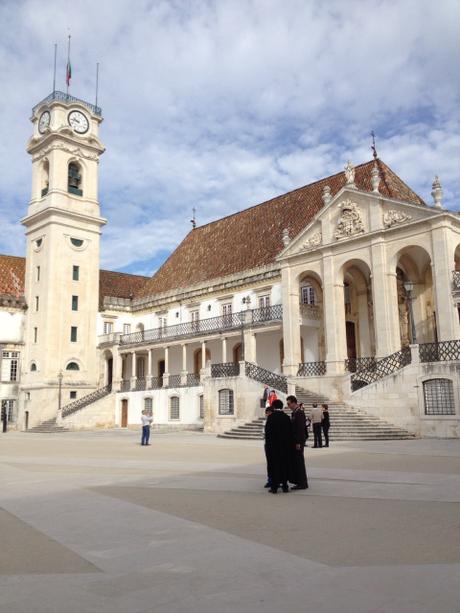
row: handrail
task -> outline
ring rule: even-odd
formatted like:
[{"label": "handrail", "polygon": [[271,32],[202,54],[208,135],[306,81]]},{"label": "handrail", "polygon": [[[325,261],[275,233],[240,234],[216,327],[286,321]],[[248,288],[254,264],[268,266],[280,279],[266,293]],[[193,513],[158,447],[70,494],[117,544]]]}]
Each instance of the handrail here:
[{"label": "handrail", "polygon": [[326,373],[326,362],[322,361],[316,361],[312,362],[308,362],[300,363],[298,369],[297,376],[303,376],[307,377],[312,376],[324,376]]},{"label": "handrail", "polygon": [[270,371],[250,362],[245,362],[245,376],[261,383],[268,385],[270,388],[278,390],[285,393],[288,391],[287,384],[287,377]]},{"label": "handrail", "polygon": [[211,364],[211,378],[217,378],[226,377],[239,376],[240,372],[240,366],[239,362],[229,362],[225,363],[219,363]]},{"label": "handrail", "polygon": [[431,362],[460,360],[460,340],[451,340],[449,341],[445,341],[419,344],[419,350],[420,362],[424,363]]},{"label": "handrail", "polygon": [[128,334],[120,336],[120,345],[145,344],[156,342],[160,342],[166,339],[171,340],[182,337],[209,334],[222,331],[242,328],[246,326],[266,324],[270,322],[277,322],[282,320],[282,305],[276,305],[269,307],[264,307],[247,311],[241,311],[236,313],[209,318],[146,330],[138,331]]},{"label": "handrail", "polygon": [[86,107],[93,113],[98,116],[102,116],[102,110],[101,108],[83,100],[70,95],[70,94],[55,90],[45,98],[33,107],[32,111],[33,115],[35,112],[41,105],[46,104],[54,100],[57,100],[67,102],[73,102],[82,104]]},{"label": "handrail", "polygon": [[406,347],[383,358],[372,364],[367,368],[357,372],[351,375],[351,385],[352,391],[355,391],[379,380],[403,368],[411,363],[411,348]]},{"label": "handrail", "polygon": [[91,404],[97,400],[106,396],[110,394],[112,390],[112,386],[113,385],[109,384],[92,392],[66,405],[62,409],[62,416],[65,417]]}]

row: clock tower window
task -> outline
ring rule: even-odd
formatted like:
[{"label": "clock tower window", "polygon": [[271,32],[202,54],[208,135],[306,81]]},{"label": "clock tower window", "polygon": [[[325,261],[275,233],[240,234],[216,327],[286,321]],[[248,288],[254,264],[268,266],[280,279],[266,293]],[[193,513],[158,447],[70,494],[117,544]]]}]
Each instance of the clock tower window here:
[{"label": "clock tower window", "polygon": [[83,192],[80,187],[82,179],[80,165],[75,162],[71,162],[68,166],[68,192],[79,196],[83,196]]},{"label": "clock tower window", "polygon": [[49,161],[45,159],[42,165],[41,180],[41,197],[43,197],[48,194],[49,186]]}]

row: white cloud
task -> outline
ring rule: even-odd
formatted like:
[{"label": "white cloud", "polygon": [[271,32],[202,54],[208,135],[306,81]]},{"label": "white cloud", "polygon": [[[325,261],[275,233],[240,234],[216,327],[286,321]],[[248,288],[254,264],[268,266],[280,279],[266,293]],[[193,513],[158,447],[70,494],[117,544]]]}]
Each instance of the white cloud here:
[{"label": "white cloud", "polygon": [[103,266],[115,268],[139,263],[139,270],[148,268],[145,262],[172,249],[190,228],[191,208],[197,205],[199,223],[222,216],[341,169],[348,156],[357,164],[370,158],[369,130],[377,131],[379,155],[427,200],[434,174],[440,174],[449,206],[458,208],[460,185],[457,169],[460,150],[458,66],[460,55],[457,31],[460,9],[456,1],[370,1],[329,2],[294,0],[283,3],[278,0],[100,1],[81,0],[71,6],[58,0],[1,3],[0,72],[5,84],[0,101],[0,214],[3,227],[14,228],[13,234],[0,235],[0,251],[22,253],[21,228],[14,223],[25,213],[30,183],[30,162],[24,149],[29,133],[30,108],[51,90],[53,41],[60,43],[58,84],[63,85],[67,26],[72,28],[73,95],[93,100],[95,61],[101,62],[100,99],[105,118],[101,133],[108,150],[101,160],[101,203],[109,222],[102,241]]}]

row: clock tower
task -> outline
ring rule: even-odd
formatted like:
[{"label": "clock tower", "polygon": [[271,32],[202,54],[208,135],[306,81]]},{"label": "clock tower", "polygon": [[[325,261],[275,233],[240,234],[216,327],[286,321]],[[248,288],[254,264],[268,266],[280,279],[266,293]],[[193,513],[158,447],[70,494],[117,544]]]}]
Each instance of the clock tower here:
[{"label": "clock tower", "polygon": [[26,148],[32,159],[32,192],[27,214],[22,220],[27,238],[26,257],[25,293],[28,308],[25,327],[25,345],[21,389],[22,410],[27,411],[30,427],[57,416],[59,407],[96,389],[99,378],[96,345],[96,323],[99,293],[99,248],[101,228],[107,221],[100,216],[98,197],[98,171],[99,157],[105,151],[97,133],[102,120],[100,108],[61,92],[55,91],[32,109],[33,134]]}]

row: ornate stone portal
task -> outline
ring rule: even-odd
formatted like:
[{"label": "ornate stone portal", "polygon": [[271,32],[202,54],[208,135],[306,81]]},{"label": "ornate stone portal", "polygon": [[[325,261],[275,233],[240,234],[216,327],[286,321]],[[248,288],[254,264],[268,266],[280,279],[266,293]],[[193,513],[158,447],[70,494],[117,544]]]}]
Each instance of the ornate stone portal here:
[{"label": "ornate stone portal", "polygon": [[337,240],[364,233],[364,225],[362,216],[362,212],[358,205],[350,199],[345,199],[339,206],[342,210],[340,218],[334,235]]}]

